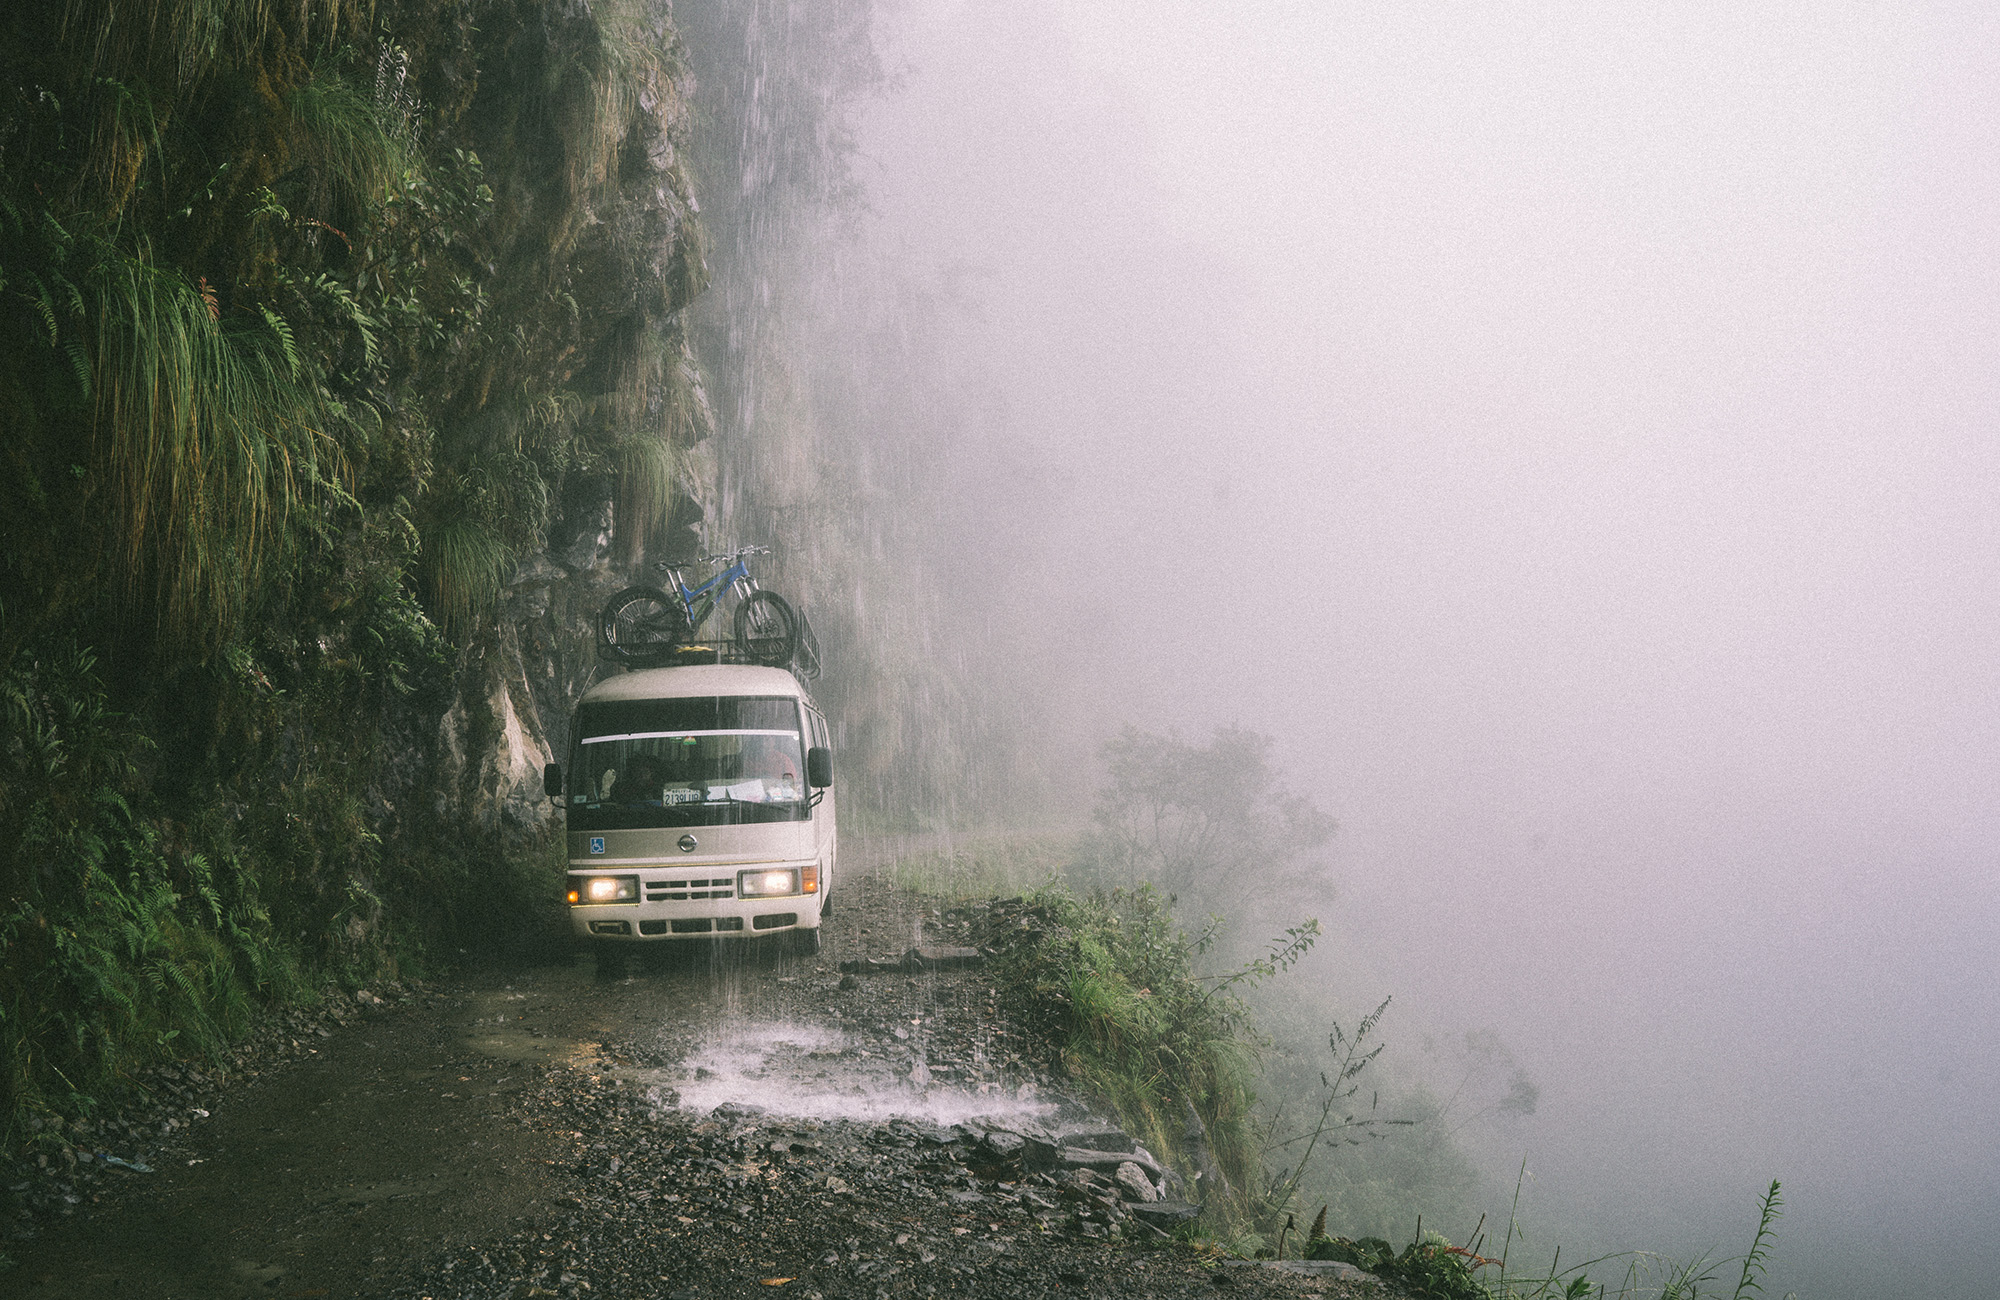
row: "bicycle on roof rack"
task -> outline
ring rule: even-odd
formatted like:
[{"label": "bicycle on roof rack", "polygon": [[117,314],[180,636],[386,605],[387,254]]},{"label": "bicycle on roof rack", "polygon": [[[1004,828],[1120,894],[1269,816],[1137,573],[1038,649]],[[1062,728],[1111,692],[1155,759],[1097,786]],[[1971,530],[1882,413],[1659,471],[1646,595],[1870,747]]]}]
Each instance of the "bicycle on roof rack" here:
[{"label": "bicycle on roof rack", "polygon": [[700,586],[689,587],[680,572],[697,561],[658,562],[653,566],[668,575],[668,587],[634,586],[616,594],[600,613],[598,632],[601,645],[610,658],[636,666],[659,664],[690,646],[727,594],[735,596],[734,650],[741,658],[767,666],[792,666],[808,679],[817,677],[821,668],[818,641],[804,615],[777,594],[759,589],[747,566],[746,557],[771,553],[768,547],[746,545],[726,554],[701,556],[699,561],[724,567]]}]

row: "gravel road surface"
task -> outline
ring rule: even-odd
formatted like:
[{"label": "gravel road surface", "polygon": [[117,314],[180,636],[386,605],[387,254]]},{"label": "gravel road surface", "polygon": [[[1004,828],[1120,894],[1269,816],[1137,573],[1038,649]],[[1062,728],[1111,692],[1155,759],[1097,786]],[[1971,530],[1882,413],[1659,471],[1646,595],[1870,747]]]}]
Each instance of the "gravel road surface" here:
[{"label": "gravel road surface", "polygon": [[1113,1178],[1022,1159],[1020,1141],[1105,1129],[1008,1022],[980,969],[842,976],[840,962],[894,955],[949,928],[920,901],[860,879],[846,886],[819,956],[728,947],[677,950],[672,960],[599,963],[587,955],[477,972],[417,989],[386,988],[276,1026],[226,1068],[163,1075],[143,1111],[68,1136],[69,1151],[30,1180],[43,1214],[18,1226],[0,1294],[30,1300],[209,1300],[260,1297],[522,1300],[526,1297],[793,1297],[1383,1295],[1375,1283],[1231,1263],[1151,1228]]}]

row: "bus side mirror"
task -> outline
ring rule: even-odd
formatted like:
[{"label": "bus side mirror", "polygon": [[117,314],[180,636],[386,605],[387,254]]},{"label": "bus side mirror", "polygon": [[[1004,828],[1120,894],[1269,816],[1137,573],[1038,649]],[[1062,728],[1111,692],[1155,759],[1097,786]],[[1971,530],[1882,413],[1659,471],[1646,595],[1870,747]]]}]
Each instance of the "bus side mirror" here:
[{"label": "bus side mirror", "polygon": [[829,788],[833,783],[832,764],[832,751],[825,747],[813,747],[808,750],[806,758],[807,778],[809,786],[815,789]]},{"label": "bus side mirror", "polygon": [[552,762],[545,765],[543,776],[543,788],[546,796],[553,799],[560,799],[564,792],[564,783],[561,763]]}]

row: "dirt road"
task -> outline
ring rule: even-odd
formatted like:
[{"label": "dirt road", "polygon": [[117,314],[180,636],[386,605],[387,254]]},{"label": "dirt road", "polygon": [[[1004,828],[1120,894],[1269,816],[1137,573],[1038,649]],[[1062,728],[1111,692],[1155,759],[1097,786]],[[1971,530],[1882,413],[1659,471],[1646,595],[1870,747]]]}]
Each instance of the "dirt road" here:
[{"label": "dirt road", "polygon": [[18,1267],[0,1277],[0,1294],[31,1300],[213,1300],[220,1297],[619,1297],[980,1295],[1371,1294],[1330,1277],[1225,1266],[1106,1206],[1086,1178],[1024,1173],[981,1142],[986,1129],[1092,1123],[1005,1022],[980,971],[841,977],[840,959],[903,951],[924,919],[917,900],[851,887],[818,958],[695,950],[661,969],[635,962],[602,971],[589,956],[466,975],[300,1043],[293,1064],[203,1099],[137,1172],[109,1165],[98,1198],[11,1251]]}]

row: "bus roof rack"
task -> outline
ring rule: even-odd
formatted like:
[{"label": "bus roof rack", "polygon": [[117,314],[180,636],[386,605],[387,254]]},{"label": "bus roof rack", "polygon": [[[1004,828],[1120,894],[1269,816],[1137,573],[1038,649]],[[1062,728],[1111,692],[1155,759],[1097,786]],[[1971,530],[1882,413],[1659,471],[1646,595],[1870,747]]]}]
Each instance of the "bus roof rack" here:
[{"label": "bus roof rack", "polygon": [[685,666],[704,664],[755,664],[759,662],[727,641],[711,640],[678,645],[667,653],[638,660],[623,660],[621,666],[637,669]]}]

